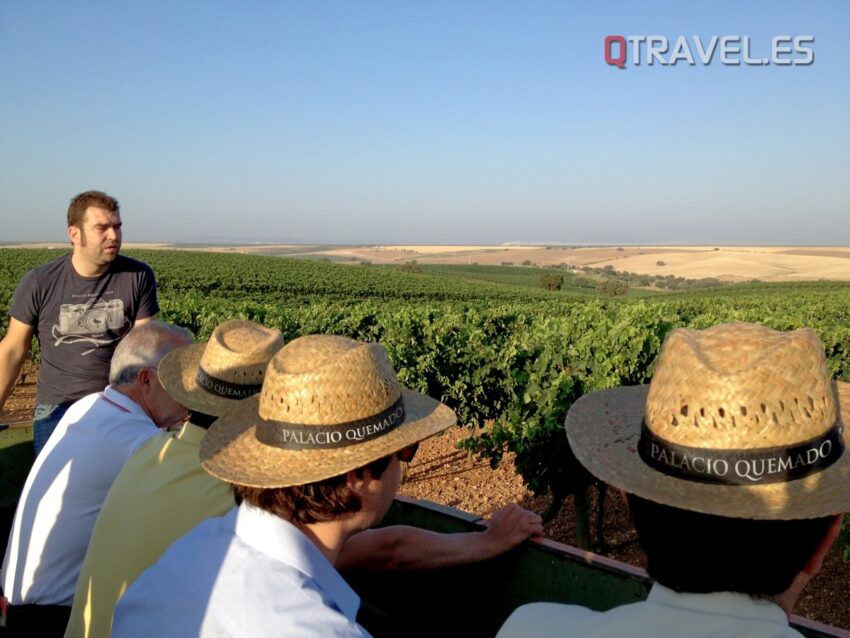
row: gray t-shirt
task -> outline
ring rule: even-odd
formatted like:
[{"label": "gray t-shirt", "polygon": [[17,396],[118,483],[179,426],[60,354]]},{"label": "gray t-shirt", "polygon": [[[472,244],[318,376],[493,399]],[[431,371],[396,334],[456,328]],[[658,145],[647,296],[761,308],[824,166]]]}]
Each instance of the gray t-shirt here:
[{"label": "gray t-shirt", "polygon": [[76,400],[93,392],[101,391],[107,385],[110,361],[116,345],[138,319],[150,317],[159,312],[154,274],[147,264],[118,255],[104,275],[96,277],[82,277],[74,270],[69,254],[25,273],[15,292],[10,309],[11,317],[33,327],[41,346],[41,362],[37,391],[37,403],[61,403]]}]

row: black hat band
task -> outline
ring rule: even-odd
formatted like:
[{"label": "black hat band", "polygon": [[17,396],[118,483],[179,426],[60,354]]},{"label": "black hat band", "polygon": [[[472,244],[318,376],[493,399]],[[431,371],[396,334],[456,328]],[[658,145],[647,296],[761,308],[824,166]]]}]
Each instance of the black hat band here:
[{"label": "black hat band", "polygon": [[697,482],[727,485],[753,485],[792,481],[818,472],[830,466],[840,458],[844,450],[843,425],[839,419],[822,435],[793,446],[752,449],[721,449],[699,448],[674,444],[657,436],[642,422],[638,450],[640,458],[653,469],[674,477]]},{"label": "black hat band", "polygon": [[255,435],[257,440],[267,445],[289,450],[322,449],[339,448],[359,444],[386,434],[396,428],[404,422],[406,416],[403,397],[399,396],[398,400],[386,409],[375,415],[358,420],[331,425],[313,425],[264,420],[257,425]]}]

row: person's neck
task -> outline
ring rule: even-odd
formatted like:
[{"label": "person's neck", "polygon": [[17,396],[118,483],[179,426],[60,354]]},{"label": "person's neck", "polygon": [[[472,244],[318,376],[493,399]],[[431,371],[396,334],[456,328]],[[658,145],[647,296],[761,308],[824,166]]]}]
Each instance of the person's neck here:
[{"label": "person's neck", "polygon": [[788,589],[772,598],[785,612],[789,619],[796,603],[806,586],[820,571],[824,561],[831,547],[840,533],[844,514],[836,514],[831,517],[830,525],[824,536],[803,568],[794,578]]},{"label": "person's neck", "polygon": [[72,255],[71,259],[73,268],[77,274],[83,277],[97,277],[105,273],[109,269],[109,264],[96,265],[84,259],[76,250]]},{"label": "person's neck", "polygon": [[794,578],[790,587],[782,593],[772,597],[773,601],[782,608],[789,620],[797,601],[810,580],[812,576],[802,571]]},{"label": "person's neck", "polygon": [[124,395],[140,406],[145,413],[150,417],[152,417],[144,401],[144,396],[135,384],[124,384],[119,386],[113,385],[108,386],[114,391]]},{"label": "person's neck", "polygon": [[356,531],[350,529],[345,521],[334,520],[330,521],[296,525],[332,564],[336,565],[342,545]]}]

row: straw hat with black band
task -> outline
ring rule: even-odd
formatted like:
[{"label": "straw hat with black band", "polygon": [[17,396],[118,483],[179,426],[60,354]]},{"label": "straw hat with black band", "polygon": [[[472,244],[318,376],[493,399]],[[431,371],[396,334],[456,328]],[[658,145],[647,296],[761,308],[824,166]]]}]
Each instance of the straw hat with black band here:
[{"label": "straw hat with black band", "polygon": [[842,416],[850,415],[850,384],[831,381],[821,341],[812,329],[780,332],[754,324],[723,324],[704,330],[675,329],[665,339],[650,385],[614,388],[585,395],[570,408],[565,425],[570,445],[579,461],[593,474],[606,483],[643,498],[682,509],[735,518],[764,519],[799,519],[821,517],[850,511],[850,454]]},{"label": "straw hat with black band", "polygon": [[197,343],[169,352],[158,365],[158,375],[161,383],[172,398],[190,410],[213,416],[218,416],[238,401],[258,393],[261,388],[266,368],[273,355],[283,347],[284,340],[279,330],[265,327],[252,321],[242,320],[230,320],[222,323],[216,327],[207,343]]},{"label": "straw hat with black band", "polygon": [[455,424],[456,417],[453,411],[439,401],[401,386],[383,346],[330,335],[310,335],[293,340],[275,355],[269,364],[260,394],[242,401],[226,412],[210,428],[201,443],[200,456],[203,467],[211,474],[230,483],[263,488],[274,488],[308,484],[343,474],[416,443]]}]

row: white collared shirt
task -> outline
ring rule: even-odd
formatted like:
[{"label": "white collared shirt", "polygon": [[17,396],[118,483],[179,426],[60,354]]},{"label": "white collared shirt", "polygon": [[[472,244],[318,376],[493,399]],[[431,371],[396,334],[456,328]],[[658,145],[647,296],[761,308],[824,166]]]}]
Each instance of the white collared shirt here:
[{"label": "white collared shirt", "polygon": [[617,607],[606,612],[596,612],[581,606],[550,603],[534,603],[519,607],[508,619],[497,634],[497,638],[575,636],[590,638],[617,636],[656,638],[663,636],[674,636],[684,638],[800,638],[801,634],[790,627],[784,611],[775,603],[764,600],[756,600],[745,594],[726,592],[702,594],[678,593],[657,583],[652,588],[646,601]]},{"label": "white collared shirt", "polygon": [[205,519],[226,514],[235,506],[231,486],[202,470],[199,458],[199,447],[206,430],[187,421],[178,433],[163,432],[140,446],[128,460],[111,487],[96,522],[77,584],[71,614],[65,634],[65,638],[104,638],[109,636],[115,605],[129,585],[146,569],[158,560],[171,545]]},{"label": "white collared shirt", "polygon": [[71,605],[77,581],[97,516],[112,483],[133,451],[160,431],[136,402],[108,386],[103,393],[89,394],[69,407],[31,468],[18,504],[2,567],[3,592],[11,604],[42,604]]},{"label": "white collared shirt", "polygon": [[355,621],[360,599],[315,545],[290,522],[243,503],[224,516],[206,520],[169,548],[159,561],[141,575],[130,587],[116,606],[112,634],[116,638],[155,636],[159,638],[193,636],[213,637],[234,636],[257,638],[268,636],[363,637],[369,634]]}]

